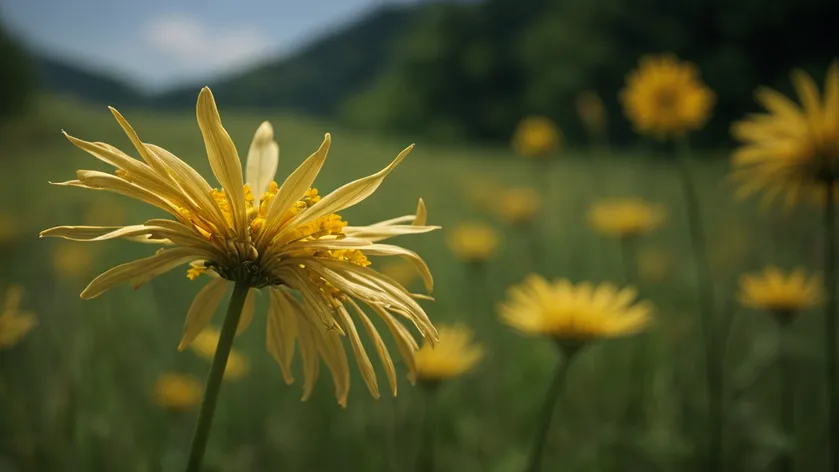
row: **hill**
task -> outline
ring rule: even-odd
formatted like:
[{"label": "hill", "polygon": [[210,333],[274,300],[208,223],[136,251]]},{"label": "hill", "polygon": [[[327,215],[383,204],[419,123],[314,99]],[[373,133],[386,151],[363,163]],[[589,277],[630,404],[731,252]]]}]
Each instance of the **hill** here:
[{"label": "hill", "polygon": [[130,85],[105,73],[86,69],[69,63],[65,61],[38,54],[32,54],[32,61],[36,80],[40,88],[49,92],[65,95],[95,103],[101,103],[117,106],[125,106],[140,105],[146,101],[146,97],[139,91]]}]

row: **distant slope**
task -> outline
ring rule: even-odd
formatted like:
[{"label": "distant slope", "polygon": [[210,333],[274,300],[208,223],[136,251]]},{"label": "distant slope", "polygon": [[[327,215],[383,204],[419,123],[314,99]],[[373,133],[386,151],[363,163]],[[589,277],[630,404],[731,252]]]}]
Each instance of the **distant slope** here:
[{"label": "distant slope", "polygon": [[[391,63],[392,44],[399,40],[422,7],[421,5],[389,5],[373,11],[351,24],[317,40],[288,57],[265,64],[247,72],[210,84],[219,103],[230,106],[253,108],[286,108],[314,115],[331,115],[345,99],[359,92],[380,75]],[[194,106],[198,86],[189,86],[154,97],[152,104],[160,107],[177,108]]]},{"label": "distant slope", "polygon": [[34,53],[32,58],[36,79],[40,88],[48,92],[71,96],[89,102],[100,103],[117,106],[134,105],[142,104],[145,99],[141,93],[126,83],[102,73],[92,71],[58,60]]}]

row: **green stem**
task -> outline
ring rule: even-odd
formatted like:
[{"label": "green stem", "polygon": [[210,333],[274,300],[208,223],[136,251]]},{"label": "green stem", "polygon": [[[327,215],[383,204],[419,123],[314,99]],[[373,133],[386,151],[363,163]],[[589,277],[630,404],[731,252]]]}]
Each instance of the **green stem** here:
[{"label": "green stem", "polygon": [[[643,403],[646,396],[647,375],[648,370],[646,361],[648,356],[647,337],[642,334],[633,339],[635,344],[629,354],[630,385],[637,386],[637,390],[628,389],[628,396],[626,408],[624,412],[624,424],[629,427],[634,427],[640,422],[643,410]],[[636,282],[637,275],[634,239],[632,236],[620,237],[620,242],[623,265],[625,284],[632,285]]]},{"label": "green stem", "polygon": [[789,348],[787,325],[783,325],[779,328],[781,332],[779,359],[781,373],[780,400],[781,428],[788,441],[787,447],[779,459],[778,472],[793,472],[794,468],[795,435],[795,368]]},{"label": "green stem", "polygon": [[677,165],[683,189],[693,254],[695,261],[702,333],[705,355],[705,365],[707,381],[707,394],[709,425],[708,450],[708,471],[717,472],[722,470],[722,453],[723,449],[722,438],[722,368],[719,356],[719,350],[715,342],[725,342],[716,339],[717,333],[715,328],[713,288],[711,281],[711,273],[708,261],[705,235],[700,210],[698,195],[687,162],[688,149],[686,141],[682,141],[677,159]]},{"label": "green stem", "polygon": [[249,288],[249,284],[241,281],[236,281],[231,297],[206,385],[203,400],[193,436],[186,472],[200,472],[202,464],[224,373],[239,321]]},{"label": "green stem", "polygon": [[528,463],[527,472],[539,472],[541,468],[542,459],[556,404],[557,404],[565,383],[569,366],[573,357],[573,353],[569,353],[565,358],[560,361],[552,382],[545,396],[543,404],[540,412],[538,428],[532,447]]},{"label": "green stem", "polygon": [[826,182],[826,193],[824,220],[825,256],[824,278],[826,302],[824,315],[826,384],[828,399],[828,407],[830,463],[828,470],[835,472],[839,471],[839,385],[837,385],[837,319],[836,306],[837,302],[836,285],[836,246],[835,221],[836,217],[835,190],[835,183],[832,179]]},{"label": "green stem", "polygon": [[636,263],[636,255],[634,249],[634,238],[631,236],[625,236],[620,238],[621,253],[624,273],[625,282],[627,285],[631,285],[635,282],[635,278],[637,274]]},{"label": "green stem", "polygon": [[422,389],[425,390],[425,413],[423,421],[421,441],[416,470],[419,472],[433,472],[435,465],[434,431],[436,422],[435,415],[435,411],[436,385],[429,385]]}]

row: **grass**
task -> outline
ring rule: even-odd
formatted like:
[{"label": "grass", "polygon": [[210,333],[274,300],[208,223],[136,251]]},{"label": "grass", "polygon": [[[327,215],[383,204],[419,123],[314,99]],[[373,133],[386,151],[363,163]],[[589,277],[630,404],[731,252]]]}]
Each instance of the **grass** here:
[{"label": "grass", "polygon": [[[105,109],[54,97],[0,135],[0,221],[5,222],[0,288],[18,282],[28,289],[24,307],[39,314],[41,324],[20,345],[0,353],[0,471],[10,464],[11,470],[182,471],[196,411],[172,414],[151,402],[151,388],[157,375],[172,370],[205,377],[209,365],[191,353],[176,350],[186,309],[200,286],[176,270],[135,291],[123,286],[89,302],[77,297],[91,277],[117,263],[150,254],[150,247],[118,241],[92,245],[37,239],[38,230],[60,224],[79,224],[96,214],[96,225],[137,222],[156,215],[152,210],[116,195],[49,186],[47,182],[73,179],[75,169],[105,167],[64,140],[59,131],[129,149],[130,144]],[[658,307],[654,331],[636,338],[601,343],[581,354],[571,369],[564,403],[560,405],[545,456],[545,470],[602,471],[647,470],[700,470],[706,422],[699,317],[684,211],[676,172],[664,158],[629,152],[606,156],[570,152],[551,167],[551,195],[538,227],[545,237],[541,257],[547,276],[620,283],[624,279],[619,242],[596,236],[584,222],[588,205],[602,197],[637,196],[666,205],[669,213],[667,227],[638,242],[641,252],[656,250],[667,271],[641,280],[640,291]],[[469,377],[442,386],[436,407],[436,461],[439,470],[515,472],[522,471],[536,423],[535,416],[556,363],[553,346],[547,341],[522,337],[498,324],[494,308],[509,284],[520,281],[532,265],[527,238],[513,228],[505,228],[469,196],[500,185],[532,184],[532,171],[505,148],[437,148],[422,143],[367,202],[343,213],[351,223],[367,223],[412,212],[420,196],[427,202],[430,223],[443,225],[444,231],[399,240],[425,257],[436,277],[435,302],[425,304],[432,320],[462,320],[474,327],[490,354]],[[300,384],[284,385],[278,367],[265,351],[264,300],[257,300],[257,320],[233,345],[251,360],[250,374],[238,382],[225,382],[205,464],[211,471],[318,470],[411,471],[419,441],[424,398],[402,376],[398,398],[371,399],[355,371],[348,409],[337,407],[329,375],[322,375],[312,399],[300,404]],[[696,174],[718,299],[717,315],[731,327],[724,358],[726,394],[725,453],[729,471],[763,470],[788,444],[778,427],[778,332],[768,316],[738,308],[734,300],[738,274],[772,264],[820,269],[818,214],[807,207],[790,214],[760,210],[754,202],[733,203],[722,153],[697,154]],[[316,184],[323,192],[384,167],[409,141],[363,136],[292,116],[222,112],[224,123],[243,154],[260,120],[271,119],[281,146],[279,176],[286,175],[318,146],[325,130],[333,133],[333,150]],[[803,313],[790,330],[795,358],[799,470],[820,470],[826,457],[819,313]],[[211,176],[194,116],[122,110],[143,139],[164,147]],[[445,245],[446,229],[470,218],[490,221],[505,235],[503,248],[480,275],[455,260]],[[642,426],[630,432],[619,425],[626,401],[641,387],[646,394]],[[639,343],[647,343],[650,385],[638,386],[627,354]]]}]

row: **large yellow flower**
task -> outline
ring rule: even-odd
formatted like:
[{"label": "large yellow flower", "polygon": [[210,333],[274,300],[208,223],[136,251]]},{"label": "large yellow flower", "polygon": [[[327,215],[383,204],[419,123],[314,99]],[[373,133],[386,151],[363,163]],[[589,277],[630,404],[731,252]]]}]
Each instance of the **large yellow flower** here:
[{"label": "large yellow flower", "polygon": [[513,136],[513,147],[517,154],[523,157],[530,158],[545,158],[558,149],[562,143],[562,134],[553,121],[546,117],[542,116],[530,116],[521,120],[517,126]]},{"label": "large yellow flower", "polygon": [[[110,191],[143,201],[170,214],[173,219],[153,219],[141,224],[121,227],[64,226],[42,231],[42,235],[81,241],[98,241],[120,238],[164,246],[151,256],[114,267],[93,280],[80,296],[90,299],[123,282],[136,287],[176,267],[191,262],[190,279],[208,274],[209,283],[199,292],[188,311],[180,349],[185,348],[206,327],[232,281],[249,286],[248,298],[259,288],[268,291],[270,306],[267,319],[268,349],[278,362],[288,383],[293,381],[291,364],[296,342],[300,345],[304,382],[304,399],[310,396],[319,372],[320,356],[333,374],[339,404],[345,405],[349,387],[349,366],[342,339],[347,337],[371,394],[379,395],[376,376],[355,324],[362,324],[383,362],[392,392],[396,392],[396,377],[384,342],[358,301],[372,308],[388,327],[409,367],[413,369],[413,353],[418,344],[398,318],[406,319],[424,336],[435,340],[437,332],[416,299],[424,296],[410,294],[402,286],[369,267],[368,256],[400,256],[414,263],[430,292],[433,280],[425,263],[415,252],[380,241],[399,235],[424,233],[438,228],[424,224],[427,216],[421,200],[415,215],[409,215],[366,226],[348,226],[337,213],[363,201],[377,189],[383,180],[406,156],[413,147],[407,148],[384,170],[342,186],[324,197],[311,187],[325,160],[331,141],[328,133],[320,147],[279,186],[274,182],[279,150],[269,123],[261,124],[251,144],[244,174],[237,150],[221,122],[212,93],[205,87],[198,96],[197,116],[211,168],[223,189],[217,190],[185,162],[158,146],[144,143],[118,111],[111,110],[143,160],[134,159],[111,145],[84,141],[67,135],[70,142],[117,169],[115,174],[91,170],[78,170],[76,179],[58,185]],[[253,317],[246,314],[241,318],[240,331],[248,326]]]},{"label": "large yellow flower", "polygon": [[160,406],[166,409],[174,411],[183,411],[191,409],[199,405],[203,397],[202,386],[199,380],[189,375],[170,372],[159,376],[154,385],[153,392],[153,400]]},{"label": "large yellow flower", "polygon": [[452,252],[460,259],[469,263],[478,263],[486,261],[494,255],[499,245],[499,237],[496,231],[490,226],[480,222],[466,222],[454,228],[450,234],[447,241]]},{"label": "large yellow flower", "polygon": [[20,311],[20,303],[23,296],[23,288],[18,285],[13,285],[6,290],[4,311],[0,315],[0,349],[7,349],[14,346],[37,325],[37,318],[33,313]]},{"label": "large yellow flower", "polygon": [[825,182],[839,180],[839,60],[833,60],[826,75],[823,102],[820,98],[818,88],[813,78],[802,71],[794,71],[792,77],[801,105],[797,104],[777,91],[767,88],[760,88],[756,94],[757,101],[766,108],[767,113],[753,115],[735,124],[732,129],[733,136],[744,144],[732,156],[733,173],[732,177],[742,183],[737,196],[745,197],[761,190],[765,191],[765,201],[769,202],[780,194],[785,193],[787,205],[792,205],[801,196],[808,197],[820,202],[824,201]]},{"label": "large yellow flower", "polygon": [[651,204],[636,198],[607,199],[593,204],[589,210],[589,222],[594,229],[607,236],[628,237],[648,233],[660,227],[664,220],[665,213],[661,205]]},{"label": "large yellow flower", "polygon": [[646,56],[640,60],[639,67],[628,74],[626,80],[626,86],[619,95],[626,117],[631,121],[638,133],[655,136],[662,139],[676,137],[702,128],[708,119],[715,100],[713,92],[701,81],[697,68],[692,63],[680,61],[674,55]]},{"label": "large yellow flower", "polygon": [[645,301],[635,303],[637,293],[634,288],[624,288],[619,290],[613,285],[605,283],[596,287],[586,281],[575,286],[565,279],[557,280],[552,283],[537,275],[529,275],[522,284],[509,288],[509,299],[500,305],[499,311],[503,322],[526,334],[550,336],[560,341],[582,343],[595,339],[629,335],[642,330],[650,323],[653,309],[650,303]]},{"label": "large yellow flower", "polygon": [[822,290],[820,278],[814,275],[808,277],[804,269],[798,269],[786,275],[776,267],[767,267],[762,273],[744,274],[740,279],[740,288],[739,299],[743,305],[752,308],[765,310],[788,317],[799,311],[815,307],[822,301]]},{"label": "large yellow flower", "polygon": [[423,381],[434,382],[459,376],[471,370],[484,356],[484,348],[473,342],[473,333],[465,326],[461,324],[445,325],[439,327],[439,342],[434,345],[426,342],[416,354],[416,377]]}]

